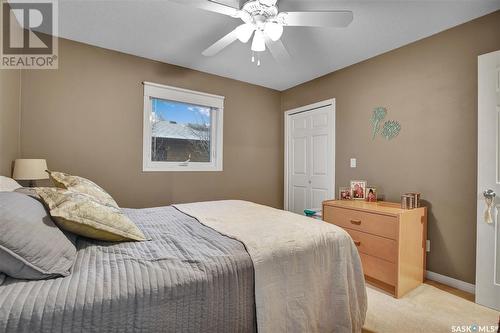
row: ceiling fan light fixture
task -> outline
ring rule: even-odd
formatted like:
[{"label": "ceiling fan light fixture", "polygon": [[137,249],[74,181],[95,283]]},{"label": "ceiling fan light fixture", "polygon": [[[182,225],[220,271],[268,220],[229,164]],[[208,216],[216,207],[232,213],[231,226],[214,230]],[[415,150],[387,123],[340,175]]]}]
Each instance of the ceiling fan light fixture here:
[{"label": "ceiling fan light fixture", "polygon": [[236,30],[237,38],[243,43],[247,43],[251,37],[255,29],[253,25],[245,23],[237,27]]},{"label": "ceiling fan light fixture", "polygon": [[202,52],[203,56],[214,56],[237,40],[247,44],[253,35],[251,46],[252,54],[252,61],[260,65],[260,54],[268,49],[274,58],[290,64],[290,56],[281,40],[285,26],[308,27],[347,27],[353,20],[353,12],[346,10],[331,10],[280,12],[277,4],[279,0],[173,0],[169,0],[181,3],[188,3],[192,6],[223,14],[231,17],[241,19],[243,23],[221,38]]},{"label": "ceiling fan light fixture", "polygon": [[261,52],[265,51],[265,40],[263,32],[260,30],[256,30],[254,36],[252,43],[251,50],[255,52]]},{"label": "ceiling fan light fixture", "polygon": [[267,22],[265,25],[264,31],[267,36],[274,42],[280,39],[283,33],[283,27],[281,24],[274,22]]}]

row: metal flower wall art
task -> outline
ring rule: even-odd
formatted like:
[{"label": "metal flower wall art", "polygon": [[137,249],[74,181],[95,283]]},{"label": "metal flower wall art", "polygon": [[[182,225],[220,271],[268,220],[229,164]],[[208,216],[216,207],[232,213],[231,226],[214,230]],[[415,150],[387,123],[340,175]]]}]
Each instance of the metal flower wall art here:
[{"label": "metal flower wall art", "polygon": [[401,126],[399,122],[392,120],[390,120],[385,122],[381,134],[385,139],[390,140],[397,136],[401,130]]},{"label": "metal flower wall art", "polygon": [[372,140],[375,140],[376,136],[380,133],[385,139],[390,140],[396,137],[400,133],[401,129],[401,124],[397,121],[393,120],[389,120],[385,121],[382,126],[382,123],[385,118],[387,114],[387,109],[383,107],[375,107],[373,111],[371,119],[372,129]]},{"label": "metal flower wall art", "polygon": [[373,110],[372,119],[371,117],[372,129],[372,139],[373,141],[378,133],[379,133],[380,129],[380,124],[386,116],[387,112],[386,108],[381,107],[377,107]]}]

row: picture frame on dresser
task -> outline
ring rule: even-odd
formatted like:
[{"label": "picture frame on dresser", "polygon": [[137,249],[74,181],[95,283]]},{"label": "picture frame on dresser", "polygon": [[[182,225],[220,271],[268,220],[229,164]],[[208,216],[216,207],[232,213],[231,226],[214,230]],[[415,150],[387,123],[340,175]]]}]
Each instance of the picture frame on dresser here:
[{"label": "picture frame on dresser", "polygon": [[365,191],[366,195],[366,201],[369,202],[377,202],[377,189],[374,187],[367,187]]},{"label": "picture frame on dresser", "polygon": [[352,191],[350,187],[340,187],[339,190],[339,197],[337,197],[341,200],[352,200]]},{"label": "picture frame on dresser", "polygon": [[365,200],[366,196],[366,190],[367,182],[363,180],[351,180],[350,183],[351,192],[353,200]]}]

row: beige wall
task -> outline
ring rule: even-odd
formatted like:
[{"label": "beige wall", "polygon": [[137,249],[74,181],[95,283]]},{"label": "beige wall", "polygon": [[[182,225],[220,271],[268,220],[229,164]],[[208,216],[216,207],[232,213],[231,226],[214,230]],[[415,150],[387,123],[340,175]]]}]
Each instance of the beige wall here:
[{"label": "beige wall", "polygon": [[[428,237],[431,241],[431,251],[428,257],[428,270],[473,283],[475,278],[477,115],[477,55],[500,49],[500,11],[492,14],[393,51],[290,89],[282,93],[282,105],[285,110],[334,97],[337,103],[336,186],[348,185],[350,179],[366,179],[370,184],[378,187],[388,200],[398,201],[404,191],[421,191],[430,209]],[[372,109],[377,106],[387,106],[389,119],[398,120],[402,126],[401,135],[392,141],[379,138],[372,142],[370,134],[370,118]],[[351,157],[358,158],[358,167],[352,170],[348,164]]]},{"label": "beige wall", "polygon": [[0,175],[11,176],[12,161],[19,157],[20,141],[20,84],[21,70],[0,70]]},{"label": "beige wall", "polygon": [[[60,70],[22,71],[22,156],[27,157],[36,155],[46,158],[51,169],[64,171],[90,178],[100,184],[113,195],[122,207],[142,207],[163,205],[178,202],[226,199],[245,199],[282,208],[283,174],[280,92],[224,78],[66,40],[60,40],[59,48]],[[225,96],[224,123],[224,172],[142,172],[142,135],[143,93],[142,80],[201,91]]]}]

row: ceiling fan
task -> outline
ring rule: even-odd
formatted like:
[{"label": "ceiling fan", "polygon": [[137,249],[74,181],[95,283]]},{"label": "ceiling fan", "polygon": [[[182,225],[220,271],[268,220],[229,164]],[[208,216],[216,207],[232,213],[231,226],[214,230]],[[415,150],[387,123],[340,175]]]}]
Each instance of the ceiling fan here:
[{"label": "ceiling fan", "polygon": [[252,62],[257,61],[257,65],[261,65],[259,53],[265,51],[267,47],[274,58],[281,62],[288,62],[291,58],[280,39],[283,33],[283,27],[288,26],[331,27],[346,27],[353,21],[353,13],[349,11],[306,11],[278,12],[278,0],[198,0],[171,0],[176,2],[240,19],[244,22],[201,53],[205,56],[213,56],[237,40],[246,43],[253,37],[251,45],[252,55]]}]

